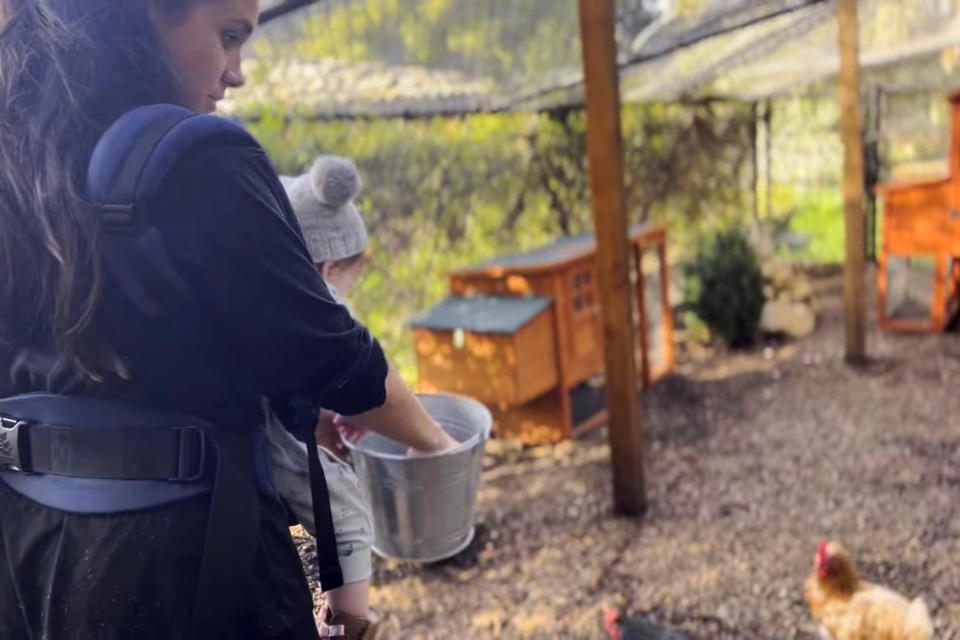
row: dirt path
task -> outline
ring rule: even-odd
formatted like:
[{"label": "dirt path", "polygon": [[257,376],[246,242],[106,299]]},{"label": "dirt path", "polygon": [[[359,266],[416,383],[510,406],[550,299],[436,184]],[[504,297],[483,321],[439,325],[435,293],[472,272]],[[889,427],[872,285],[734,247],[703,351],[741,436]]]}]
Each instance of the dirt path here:
[{"label": "dirt path", "polygon": [[960,340],[956,335],[914,336],[871,333],[869,347],[877,360],[862,371],[843,366],[839,279],[834,275],[817,278],[821,311],[817,333],[803,341],[681,364],[677,374],[643,396],[647,450],[648,513],[641,521],[618,518],[611,512],[608,451],[602,429],[575,442],[519,451],[495,442],[479,498],[477,554],[428,568],[376,559],[372,601],[378,609],[388,611],[409,638],[602,638],[602,610],[615,605],[682,628],[696,638],[816,638],[800,591],[818,540],[827,536],[844,542],[865,574],[906,593],[923,595],[935,618],[939,638],[960,638],[960,464]]}]

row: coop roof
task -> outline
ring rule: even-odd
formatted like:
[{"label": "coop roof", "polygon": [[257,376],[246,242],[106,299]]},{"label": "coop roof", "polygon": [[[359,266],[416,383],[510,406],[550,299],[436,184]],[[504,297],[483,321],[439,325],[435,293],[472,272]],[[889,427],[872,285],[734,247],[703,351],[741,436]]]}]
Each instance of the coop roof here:
[{"label": "coop roof", "polygon": [[520,297],[475,296],[471,297],[450,297],[432,308],[416,316],[410,323],[411,327],[444,331],[460,330],[481,333],[511,334],[517,331],[531,321],[552,304],[552,299],[547,297]]},{"label": "coop roof", "polygon": [[478,265],[473,269],[486,271],[501,268],[531,268],[544,267],[573,260],[589,253],[595,246],[595,240],[593,234],[580,235],[563,238],[543,247],[524,253],[497,258]]},{"label": "coop roof", "polygon": [[[591,233],[585,233],[580,235],[561,237],[550,244],[530,251],[514,255],[501,257],[458,271],[455,273],[491,272],[503,269],[535,270],[548,268],[586,256],[593,252],[596,246],[595,234]],[[660,225],[648,224],[632,226],[629,230],[629,237],[633,239],[661,228]]]},{"label": "coop roof", "polygon": [[[247,69],[250,83],[223,105],[231,116],[254,119],[269,114],[296,118],[385,117],[536,110],[583,104],[583,85],[575,0],[486,0],[482,2],[403,0],[264,0],[266,18]],[[617,40],[624,102],[663,102],[714,98],[751,101],[789,93],[826,90],[837,69],[835,3],[822,0],[618,0]],[[960,83],[957,49],[960,44],[960,7],[956,0],[930,0],[920,3],[897,0],[860,0],[860,29],[864,82],[900,88],[947,88]],[[427,6],[432,14],[417,11]]]}]

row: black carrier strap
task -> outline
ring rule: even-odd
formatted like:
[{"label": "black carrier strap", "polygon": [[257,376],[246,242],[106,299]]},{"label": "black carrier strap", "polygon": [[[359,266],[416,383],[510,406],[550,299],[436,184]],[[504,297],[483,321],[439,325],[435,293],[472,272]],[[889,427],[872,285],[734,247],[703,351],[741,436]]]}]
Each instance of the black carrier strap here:
[{"label": "black carrier strap", "polygon": [[193,636],[198,640],[217,637],[225,622],[237,619],[250,594],[244,586],[248,584],[253,571],[259,546],[260,516],[260,497],[252,480],[254,473],[253,448],[248,434],[235,434],[222,429],[213,429],[207,433],[218,453],[207,527],[194,607]]},{"label": "black carrier strap", "polygon": [[337,544],[333,522],[328,490],[315,441],[306,443],[316,541],[318,578],[323,592],[343,586],[344,581],[339,563]]},{"label": "black carrier strap", "polygon": [[270,406],[279,419],[287,428],[294,427],[295,435],[306,447],[316,545],[318,578],[323,592],[342,587],[344,582],[337,552],[337,543],[330,504],[328,488],[319,455],[313,429],[317,416],[313,403],[303,398],[295,398],[284,401],[271,401]]}]

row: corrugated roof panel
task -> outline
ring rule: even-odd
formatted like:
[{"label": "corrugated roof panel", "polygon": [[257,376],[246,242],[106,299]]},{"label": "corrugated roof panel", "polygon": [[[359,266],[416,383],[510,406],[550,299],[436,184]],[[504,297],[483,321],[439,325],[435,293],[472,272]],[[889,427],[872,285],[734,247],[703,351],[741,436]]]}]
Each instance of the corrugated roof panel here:
[{"label": "corrugated roof panel", "polygon": [[[257,118],[266,106],[277,108],[287,117],[328,118],[362,116],[403,117],[458,113],[536,110],[583,102],[575,5],[571,0],[491,0],[487,2],[440,2],[442,18],[424,28],[434,45],[420,50],[402,38],[394,23],[378,24],[374,19],[387,6],[407,6],[412,0],[321,0],[264,26],[259,39],[280,58],[264,55],[260,72],[250,66],[251,85],[226,101],[224,111],[239,118]],[[700,0],[690,3],[619,0],[618,32],[621,41],[621,61],[644,61],[626,66],[621,81],[623,102],[658,102],[709,97],[750,101],[809,89],[830,77],[836,66],[836,37],[832,3],[813,0]],[[955,30],[960,11],[959,0],[933,0],[905,3],[901,0],[860,0],[862,59],[866,69],[910,61],[925,50],[934,57],[944,48],[960,44]],[[330,19],[350,26],[343,47],[304,60],[294,43],[322,41]],[[953,86],[952,73],[932,71],[929,76],[912,80],[916,85]],[[662,12],[670,5],[695,7],[686,11]],[[278,4],[280,0],[263,0],[265,10]],[[642,37],[628,37],[639,28]],[[344,22],[347,13],[358,20]],[[504,42],[517,43],[504,50]]]}]

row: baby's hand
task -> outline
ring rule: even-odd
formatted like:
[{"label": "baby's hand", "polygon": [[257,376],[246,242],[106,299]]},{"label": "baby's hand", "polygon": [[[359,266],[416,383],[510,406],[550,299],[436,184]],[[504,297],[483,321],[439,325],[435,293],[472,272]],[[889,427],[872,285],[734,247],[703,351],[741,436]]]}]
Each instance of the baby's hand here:
[{"label": "baby's hand", "polygon": [[322,409],[316,425],[314,433],[316,444],[336,454],[341,455],[344,453],[344,446],[341,442],[335,420],[338,415],[333,412]]},{"label": "baby's hand", "polygon": [[368,431],[368,428],[360,425],[354,422],[349,418],[338,414],[334,414],[333,422],[342,438],[351,442],[355,442],[362,438]]}]

